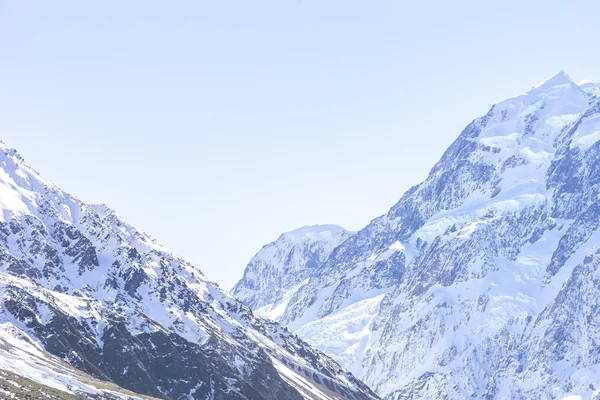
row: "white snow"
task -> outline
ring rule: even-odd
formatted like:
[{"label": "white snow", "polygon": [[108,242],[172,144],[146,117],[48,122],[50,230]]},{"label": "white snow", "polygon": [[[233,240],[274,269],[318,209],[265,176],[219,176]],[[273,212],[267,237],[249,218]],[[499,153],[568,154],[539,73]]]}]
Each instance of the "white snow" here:
[{"label": "white snow", "polygon": [[357,376],[362,376],[364,370],[361,364],[371,338],[371,325],[379,309],[379,305],[386,294],[380,294],[354,303],[350,306],[343,308],[335,313],[308,323],[298,329],[297,334],[304,338],[343,365],[352,373]]},{"label": "white snow", "polygon": [[[510,338],[525,335],[537,317],[542,318],[553,304],[575,267],[599,249],[600,233],[594,232],[583,244],[579,242],[562,267],[552,276],[547,270],[565,232],[574,224],[573,220],[547,217],[546,223],[555,222],[555,226],[540,226],[541,236],[514,237],[507,231],[500,237],[494,237],[493,227],[537,210],[544,216],[552,216],[556,193],[547,180],[561,149],[579,149],[582,155],[600,140],[600,114],[589,116],[600,92],[600,84],[584,82],[577,85],[562,71],[523,94],[496,104],[488,116],[480,119],[482,128],[476,137],[462,137],[474,150],[459,154],[460,162],[489,173],[492,178],[475,186],[468,172],[461,175],[462,180],[443,182],[444,173],[458,170],[433,170],[429,179],[410,194],[425,221],[410,237],[403,237],[403,217],[412,222],[412,208],[409,216],[397,214],[395,209],[375,220],[353,241],[342,244],[339,253],[348,257],[331,258],[340,263],[338,272],[334,263],[327,263],[329,268],[306,284],[306,297],[299,303],[284,302],[291,314],[290,328],[364,379],[383,396],[405,387],[401,399],[427,392],[431,398],[440,397],[454,390],[468,398],[468,389],[487,387],[494,371],[478,370],[479,365],[469,365],[478,360],[475,351],[487,351],[487,341],[505,333]],[[553,379],[560,383],[552,398],[579,399],[600,395],[596,366],[575,369],[573,360],[550,364],[554,370],[523,378],[493,376],[498,383],[498,398],[515,398],[515,390],[550,391],[540,383]],[[385,260],[401,251],[406,257],[405,269],[413,275],[398,286],[376,291],[358,278],[377,262]],[[454,265],[423,251],[438,239],[441,251],[466,255]],[[507,363],[502,366],[509,372],[520,359],[501,359],[507,355],[489,354]],[[416,257],[433,257],[432,271],[420,269],[422,260]],[[428,283],[432,277],[452,276],[451,284]],[[497,349],[514,349],[517,343],[499,343]],[[330,314],[322,313],[334,301],[337,308]],[[472,258],[465,243],[475,247],[477,257]],[[436,198],[442,189],[448,189],[448,198]],[[460,276],[450,275],[453,268],[462,272]],[[344,282],[342,294],[335,289]],[[418,197],[419,191],[433,197]],[[533,368],[526,358],[524,368]],[[423,288],[412,282],[422,282]],[[540,332],[544,322],[538,322]]]},{"label": "white snow", "polygon": [[582,150],[586,150],[594,144],[600,139],[600,116],[597,115],[592,117],[585,120],[579,127],[575,135],[571,144],[571,148],[576,147],[580,148]]},{"label": "white snow", "polygon": [[[357,389],[344,371],[334,362],[276,325],[258,318],[238,301],[202,275],[199,270],[174,254],[149,236],[128,224],[106,205],[88,205],[69,195],[39,176],[33,169],[25,164],[15,151],[0,143],[0,221],[12,223],[2,229],[7,241],[2,244],[2,259],[13,257],[28,267],[39,271],[50,268],[49,274],[27,273],[28,280],[10,274],[10,262],[0,263],[0,306],[9,297],[15,296],[13,287],[23,291],[34,303],[35,321],[14,319],[8,311],[0,309],[0,367],[60,390],[102,394],[99,390],[81,382],[83,378],[63,361],[50,356],[35,340],[35,332],[26,329],[27,322],[50,323],[57,313],[63,313],[89,328],[90,340],[95,340],[101,350],[104,346],[103,335],[113,319],[123,320],[130,334],[161,332],[175,333],[192,343],[217,348],[219,342],[227,344],[243,379],[257,368],[249,358],[251,349],[262,349],[275,359],[302,367],[309,383],[312,375],[324,370],[331,375],[331,381],[352,390]],[[287,249],[300,242],[312,245],[316,242],[324,253],[329,252],[350,234],[337,225],[306,227],[282,236]],[[325,387],[313,389],[321,398],[330,398]],[[126,375],[130,368],[125,367],[117,372]],[[284,305],[271,311],[277,313],[284,309]],[[65,360],[78,355],[74,351]],[[270,256],[278,257],[275,250]]]},{"label": "white snow", "polygon": [[276,321],[282,316],[286,309],[289,302],[296,292],[302,287],[308,283],[308,279],[306,279],[295,287],[286,291],[280,303],[276,305],[270,304],[264,306],[255,310],[256,314],[264,318],[270,319]]},{"label": "white snow", "polygon": [[277,371],[282,378],[292,385],[291,386],[298,390],[303,397],[308,400],[329,400],[332,398],[324,394],[322,390],[317,388],[315,384],[305,378],[278,360],[272,357],[271,359]]},{"label": "white snow", "polygon": [[75,375],[67,369],[61,366],[61,362],[45,353],[33,339],[9,322],[2,322],[0,326],[0,368],[28,378],[44,385],[69,393],[83,392],[93,394],[101,394],[101,391],[79,381]]},{"label": "white snow", "polygon": [[532,90],[539,90],[546,89],[554,87],[568,85],[573,83],[569,76],[565,72],[561,70],[556,74],[548,78],[534,86]]}]

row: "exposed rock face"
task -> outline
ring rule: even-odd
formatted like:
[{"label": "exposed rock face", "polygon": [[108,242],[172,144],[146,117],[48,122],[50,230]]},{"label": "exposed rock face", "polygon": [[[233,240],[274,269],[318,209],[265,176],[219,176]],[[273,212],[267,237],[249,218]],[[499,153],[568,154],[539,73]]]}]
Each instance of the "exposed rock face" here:
[{"label": "exposed rock face", "polygon": [[273,319],[278,318],[292,295],[313,276],[317,274],[319,268],[328,258],[333,250],[353,234],[336,225],[305,226],[293,231],[282,234],[277,240],[264,246],[250,261],[244,272],[244,276],[232,290],[232,294],[254,310],[259,315]]},{"label": "exposed rock face", "polygon": [[571,395],[600,399],[600,341],[599,316],[600,278],[600,111],[599,84],[576,85],[562,72],[522,95],[496,104],[486,114],[469,124],[436,164],[425,181],[409,190],[391,210],[342,243],[304,286],[294,292],[279,319],[295,330],[299,335],[336,358],[387,399],[474,398],[502,399],[559,398]]},{"label": "exposed rock face", "polygon": [[[109,380],[124,388],[159,398],[236,399],[372,399],[376,397],[368,388],[326,356],[308,345],[280,325],[254,316],[250,309],[203,276],[201,272],[145,234],[128,225],[107,206],[86,204],[46,181],[22,161],[15,151],[0,144],[0,323],[10,324],[16,332],[40,344],[42,349],[95,378]],[[36,379],[35,369],[29,369],[32,379]]]}]

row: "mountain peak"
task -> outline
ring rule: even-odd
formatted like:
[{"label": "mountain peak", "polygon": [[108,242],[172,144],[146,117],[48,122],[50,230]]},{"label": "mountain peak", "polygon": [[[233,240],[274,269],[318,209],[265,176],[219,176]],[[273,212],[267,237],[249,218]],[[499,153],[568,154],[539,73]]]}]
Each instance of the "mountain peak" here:
[{"label": "mountain peak", "polygon": [[544,90],[564,85],[572,85],[577,86],[569,76],[562,69],[560,71],[552,76],[541,82],[532,88],[532,90]]},{"label": "mountain peak", "polygon": [[280,317],[293,293],[314,275],[319,268],[329,257],[336,247],[354,234],[337,225],[313,225],[303,227],[282,234],[277,240],[266,245],[251,259],[244,272],[244,276],[233,289],[232,293],[246,304],[255,310],[257,314],[275,320]]},{"label": "mountain peak", "polygon": [[336,233],[343,232],[347,231],[342,227],[337,225],[331,224],[325,224],[323,225],[307,225],[285,233],[283,235],[288,237],[297,238],[301,238],[305,237],[309,235],[316,235],[329,232]]}]

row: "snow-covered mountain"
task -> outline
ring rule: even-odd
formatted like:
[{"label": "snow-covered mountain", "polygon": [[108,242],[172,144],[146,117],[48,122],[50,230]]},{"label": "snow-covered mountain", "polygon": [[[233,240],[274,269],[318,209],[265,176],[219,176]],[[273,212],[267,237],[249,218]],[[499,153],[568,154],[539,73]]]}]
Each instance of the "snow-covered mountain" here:
[{"label": "snow-covered mountain", "polygon": [[251,259],[245,270],[243,278],[233,288],[232,293],[245,304],[253,309],[258,315],[272,319],[278,318],[284,310],[291,296],[314,275],[316,271],[328,258],[333,250],[353,234],[336,225],[307,226],[282,234],[277,240],[266,245]]},{"label": "snow-covered mountain", "polygon": [[306,283],[293,292],[278,318],[308,341],[338,360],[387,399],[479,398],[504,399],[600,398],[600,85],[588,82],[576,85],[563,71],[521,95],[498,103],[489,112],[468,125],[433,168],[425,181],[407,191],[395,206],[337,247]]},{"label": "snow-covered mountain", "polygon": [[198,270],[147,235],[126,223],[107,206],[86,204],[42,178],[13,150],[1,144],[0,149],[0,371],[2,376],[17,375],[48,387],[92,397],[106,398],[107,391],[120,393],[120,387],[157,398],[236,399],[369,399],[376,398],[369,389],[328,357],[308,345],[279,324],[256,317],[250,309],[210,281]]}]

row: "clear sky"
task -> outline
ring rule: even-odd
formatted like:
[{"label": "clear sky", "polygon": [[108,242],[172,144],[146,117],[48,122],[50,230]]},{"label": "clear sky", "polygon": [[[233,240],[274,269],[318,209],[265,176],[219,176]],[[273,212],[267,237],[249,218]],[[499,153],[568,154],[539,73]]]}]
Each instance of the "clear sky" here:
[{"label": "clear sky", "polygon": [[61,1],[0,0],[0,140],[17,149],[43,176],[87,202],[110,204],[120,215],[190,261],[227,289],[241,276],[247,261],[259,248],[285,231],[309,224],[334,223],[356,231],[392,206],[406,189],[424,179],[436,161],[469,121],[485,113],[493,103],[523,92],[563,68],[574,80],[600,80],[600,1],[405,2],[379,1]]}]

